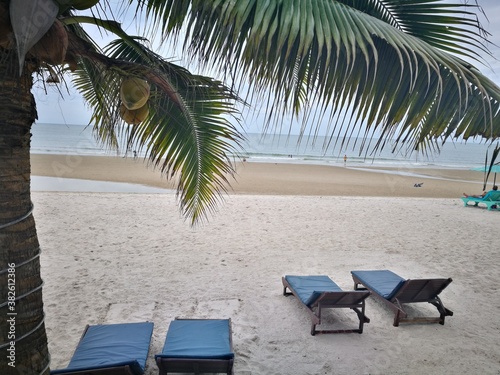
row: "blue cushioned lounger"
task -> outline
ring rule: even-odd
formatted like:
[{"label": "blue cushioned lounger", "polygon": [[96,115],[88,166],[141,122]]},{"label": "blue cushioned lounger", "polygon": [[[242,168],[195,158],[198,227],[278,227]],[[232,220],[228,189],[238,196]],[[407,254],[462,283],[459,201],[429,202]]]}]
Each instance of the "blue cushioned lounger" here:
[{"label": "blue cushioned lounger", "polygon": [[[403,278],[389,270],[362,270],[358,271],[351,271],[354,282],[354,288],[357,290],[367,290],[371,291],[373,296],[377,297],[395,312],[394,326],[398,326],[401,323],[409,323],[438,322],[444,326],[445,316],[452,316],[453,312],[445,308],[438,295],[452,282],[452,278],[444,279],[440,278],[432,279],[420,279],[412,280]],[[435,306],[438,310],[440,314],[440,318],[422,317],[409,318],[407,313],[404,309],[403,304],[412,303],[427,302]],[[365,288],[359,288],[360,283]]]},{"label": "blue cushioned lounger", "polygon": [[[283,293],[285,296],[294,295],[304,304],[310,314],[312,320],[311,333],[313,336],[317,333],[349,333],[353,332],[362,333],[364,323],[368,323],[370,319],[365,316],[365,299],[369,296],[370,292],[350,291],[344,291],[334,282],[329,277],[324,275],[304,276],[295,276],[287,275],[281,278],[284,288]],[[355,329],[331,330],[317,330],[316,325],[321,324],[321,310],[327,308],[349,308],[357,313],[359,320],[359,327]],[[288,288],[291,292],[286,292]]]},{"label": "blue cushioned lounger", "polygon": [[132,323],[101,325],[87,326],[68,366],[64,369],[53,370],[50,374],[83,374],[87,375],[94,374],[119,374],[142,375],[145,369],[153,328],[153,323],[149,322],[143,322],[141,323]]},{"label": "blue cushioned lounger", "polygon": [[166,374],[170,372],[194,372],[223,373],[232,374],[234,355],[232,344],[231,322],[230,319],[176,319],[170,323],[162,352],[156,355],[155,358],[161,374]]}]

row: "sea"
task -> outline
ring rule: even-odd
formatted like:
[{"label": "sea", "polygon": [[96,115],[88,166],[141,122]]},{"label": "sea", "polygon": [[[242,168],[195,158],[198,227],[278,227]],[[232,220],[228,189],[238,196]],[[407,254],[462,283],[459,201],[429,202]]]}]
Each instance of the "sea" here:
[{"label": "sea", "polygon": [[[408,153],[404,150],[392,151],[390,143],[382,151],[372,152],[373,146],[377,140],[364,140],[365,144],[373,145],[360,150],[361,139],[351,139],[348,145],[343,145],[341,140],[323,136],[318,136],[314,139],[297,135],[244,133],[245,140],[237,154],[230,156],[236,159],[243,159],[249,162],[260,162],[340,165],[344,165],[344,155],[348,166],[357,167],[392,167],[469,169],[484,166],[486,155],[490,156],[495,145],[483,142],[448,141],[437,150],[428,150],[426,154],[415,152]],[[91,126],[42,123],[36,123],[32,128],[31,153],[107,156],[133,156],[134,149],[110,150],[98,142],[95,137]],[[146,156],[139,149],[138,156]]]}]

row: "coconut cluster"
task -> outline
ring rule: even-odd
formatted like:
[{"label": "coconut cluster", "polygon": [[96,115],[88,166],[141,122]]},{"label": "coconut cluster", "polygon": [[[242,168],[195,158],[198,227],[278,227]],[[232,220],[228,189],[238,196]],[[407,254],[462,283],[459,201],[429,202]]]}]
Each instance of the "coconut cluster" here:
[{"label": "coconut cluster", "polygon": [[[51,65],[59,65],[67,63],[72,71],[78,67],[74,56],[70,56],[67,52],[69,39],[65,26],[62,22],[56,19],[50,28],[41,38],[26,54]],[[8,10],[4,4],[0,3],[0,48],[12,49],[16,47],[15,38]],[[99,0],[57,0],[60,10],[71,8],[82,10],[90,8],[99,2]]]},{"label": "coconut cluster", "polygon": [[131,77],[123,80],[123,81],[120,87],[120,96],[121,100],[120,111],[120,116],[127,124],[136,125],[145,120],[149,113],[148,100],[150,96],[150,87],[147,81],[136,77]]}]

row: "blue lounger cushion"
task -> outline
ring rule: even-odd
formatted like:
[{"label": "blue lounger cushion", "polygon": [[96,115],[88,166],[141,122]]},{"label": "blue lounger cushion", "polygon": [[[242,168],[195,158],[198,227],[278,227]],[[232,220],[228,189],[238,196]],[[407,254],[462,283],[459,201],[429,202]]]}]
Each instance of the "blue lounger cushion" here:
[{"label": "blue lounger cushion", "polygon": [[406,281],[406,280],[401,277],[393,272],[389,270],[369,270],[365,271],[351,271],[352,275],[356,276],[364,285],[369,287],[375,292],[383,297],[388,300],[392,299],[397,292]]},{"label": "blue lounger cushion", "polygon": [[311,306],[320,296],[324,292],[340,292],[343,290],[326,275],[302,276],[294,276],[286,275],[285,279],[289,284],[300,300],[307,306]]},{"label": "blue lounger cushion", "polygon": [[198,359],[230,359],[235,357],[232,349],[230,332],[231,332],[229,319],[176,319],[170,323],[163,349],[161,354],[157,354],[154,358],[175,358]]},{"label": "blue lounger cushion", "polygon": [[51,371],[51,374],[62,374],[77,371],[84,371],[114,367],[119,367],[129,365],[135,374],[143,374],[145,369],[153,328],[153,323],[149,322],[143,322],[141,323],[132,323],[101,325],[89,326],[77,347],[67,368],[55,370]]}]

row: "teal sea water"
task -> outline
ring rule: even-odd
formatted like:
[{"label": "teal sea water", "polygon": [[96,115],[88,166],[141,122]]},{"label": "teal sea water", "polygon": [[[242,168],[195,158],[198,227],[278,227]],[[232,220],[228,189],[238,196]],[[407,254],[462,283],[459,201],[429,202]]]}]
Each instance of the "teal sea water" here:
[{"label": "teal sea water", "polygon": [[[350,166],[408,167],[455,168],[466,169],[483,166],[487,150],[491,153],[492,146],[484,143],[462,142],[446,142],[441,148],[439,153],[431,151],[427,156],[413,152],[409,155],[405,152],[392,153],[390,146],[373,154],[365,150],[371,151],[373,147],[368,147],[360,153],[359,147],[360,141],[352,140],[347,147],[341,147],[341,142],[330,141],[329,147],[324,148],[330,139],[320,136],[314,141],[303,138],[299,143],[299,137],[294,135],[263,135],[250,133],[245,135],[246,141],[239,156],[244,157],[247,161],[322,164],[343,165],[345,154]],[[32,129],[32,135],[31,153],[45,153],[108,156],[116,156],[118,152],[108,150],[97,143],[90,127],[78,125],[36,123]],[[120,150],[117,155],[124,156],[133,156],[133,150]]]}]

